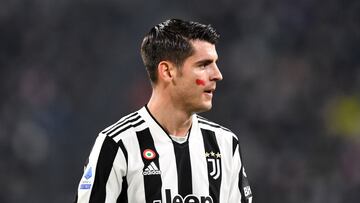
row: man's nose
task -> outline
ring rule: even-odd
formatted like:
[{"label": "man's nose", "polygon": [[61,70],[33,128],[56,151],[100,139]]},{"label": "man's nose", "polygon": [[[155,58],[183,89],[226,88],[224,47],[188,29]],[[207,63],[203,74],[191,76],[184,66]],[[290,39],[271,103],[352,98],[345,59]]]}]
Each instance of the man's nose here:
[{"label": "man's nose", "polygon": [[215,63],[213,70],[213,72],[211,76],[210,80],[215,81],[221,81],[223,78],[222,74],[217,65]]}]

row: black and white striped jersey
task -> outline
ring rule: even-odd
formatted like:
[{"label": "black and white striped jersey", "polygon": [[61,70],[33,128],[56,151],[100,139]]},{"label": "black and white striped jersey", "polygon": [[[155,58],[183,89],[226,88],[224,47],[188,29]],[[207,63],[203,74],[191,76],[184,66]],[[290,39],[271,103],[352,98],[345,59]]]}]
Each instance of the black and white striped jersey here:
[{"label": "black and white striped jersey", "polygon": [[240,154],[240,147],[237,137],[229,130],[217,124],[195,114],[192,117],[192,125],[186,142],[182,143],[175,142],[149,112],[146,106],[123,118],[100,133],[96,140],[89,157],[89,160],[79,184],[77,193],[76,202],[80,203],[91,202],[97,203],[101,202],[160,203],[234,203],[252,203],[252,195]]}]

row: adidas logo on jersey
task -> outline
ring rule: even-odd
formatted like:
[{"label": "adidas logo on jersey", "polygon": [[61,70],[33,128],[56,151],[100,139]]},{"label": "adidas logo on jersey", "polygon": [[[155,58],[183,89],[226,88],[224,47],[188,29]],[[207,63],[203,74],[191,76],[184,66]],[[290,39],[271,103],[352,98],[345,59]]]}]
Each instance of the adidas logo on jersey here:
[{"label": "adidas logo on jersey", "polygon": [[152,162],[144,169],[143,174],[144,175],[157,175],[161,174],[161,172],[158,168],[154,162]]}]

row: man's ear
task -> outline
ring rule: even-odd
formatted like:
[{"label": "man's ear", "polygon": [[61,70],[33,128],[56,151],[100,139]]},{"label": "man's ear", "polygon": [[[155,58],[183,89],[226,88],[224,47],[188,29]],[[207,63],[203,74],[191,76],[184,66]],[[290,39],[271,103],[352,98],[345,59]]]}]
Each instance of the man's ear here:
[{"label": "man's ear", "polygon": [[158,65],[158,67],[157,67],[159,79],[164,81],[169,82],[174,78],[175,72],[175,68],[174,64],[168,61],[161,61]]}]

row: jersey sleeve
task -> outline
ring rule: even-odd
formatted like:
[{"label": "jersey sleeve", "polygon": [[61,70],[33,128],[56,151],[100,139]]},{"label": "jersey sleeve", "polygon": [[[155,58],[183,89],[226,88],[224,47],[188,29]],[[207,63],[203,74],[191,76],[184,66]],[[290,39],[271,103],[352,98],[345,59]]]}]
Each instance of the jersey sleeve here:
[{"label": "jersey sleeve", "polygon": [[252,203],[253,196],[251,190],[248,179],[246,174],[245,169],[241,155],[240,145],[238,140],[234,138],[233,141],[233,166],[232,177],[235,177],[232,179],[230,193],[229,202],[250,203]]},{"label": "jersey sleeve", "polygon": [[119,142],[115,142],[112,138],[101,133],[96,140],[89,157],[88,163],[85,167],[84,172],[79,184],[75,201],[77,203],[105,202],[109,203],[116,202],[126,196],[126,191],[122,192],[123,187],[126,182],[126,167],[127,169],[126,160],[127,156],[124,152],[121,140]]}]

